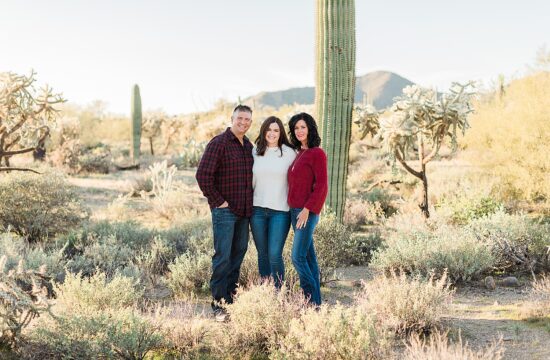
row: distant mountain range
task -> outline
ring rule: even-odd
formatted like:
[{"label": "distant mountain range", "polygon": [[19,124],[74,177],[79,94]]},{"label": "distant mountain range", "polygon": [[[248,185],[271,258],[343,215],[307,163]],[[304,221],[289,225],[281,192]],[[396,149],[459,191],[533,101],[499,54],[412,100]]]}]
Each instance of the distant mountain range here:
[{"label": "distant mountain range", "polygon": [[[385,71],[375,71],[356,78],[355,100],[356,104],[362,102],[365,96],[378,109],[382,109],[390,106],[393,102],[393,98],[402,94],[402,89],[408,85],[413,85],[413,82],[394,73]],[[269,106],[278,108],[284,105],[301,104],[314,104],[315,91],[314,87],[299,87],[280,91],[266,92],[262,92],[248,98],[243,102],[256,106]]]}]

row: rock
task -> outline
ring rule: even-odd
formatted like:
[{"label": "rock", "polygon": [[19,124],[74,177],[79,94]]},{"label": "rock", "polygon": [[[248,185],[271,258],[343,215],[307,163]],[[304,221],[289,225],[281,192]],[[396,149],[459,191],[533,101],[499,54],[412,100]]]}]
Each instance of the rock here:
[{"label": "rock", "polygon": [[506,287],[515,287],[519,286],[519,282],[517,278],[512,276],[508,276],[510,277],[503,278],[499,283],[499,285]]},{"label": "rock", "polygon": [[484,280],[484,284],[487,289],[491,290],[491,291],[496,289],[496,284],[494,278],[491,276],[487,276]]},{"label": "rock", "polygon": [[361,280],[355,280],[352,282],[352,286],[356,288],[361,288],[363,285],[363,281]]}]

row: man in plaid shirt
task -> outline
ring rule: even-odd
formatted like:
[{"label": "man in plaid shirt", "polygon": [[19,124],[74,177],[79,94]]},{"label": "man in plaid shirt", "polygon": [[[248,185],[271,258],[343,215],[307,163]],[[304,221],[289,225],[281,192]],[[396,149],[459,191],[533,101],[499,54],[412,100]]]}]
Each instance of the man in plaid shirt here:
[{"label": "man in plaid shirt", "polygon": [[232,303],[237,286],[241,265],[247,249],[249,233],[249,219],[252,213],[253,202],[252,173],[253,161],[252,150],[253,146],[245,135],[251,124],[252,110],[247,105],[238,105],[234,110],[232,116],[232,126],[228,128],[221,134],[216,136],[209,142],[201,159],[196,175],[197,182],[211,208],[213,229],[215,254],[212,258],[212,276],[210,282],[210,286],[213,298],[212,307],[218,321],[225,321],[226,313],[222,306],[222,299],[226,303]]}]

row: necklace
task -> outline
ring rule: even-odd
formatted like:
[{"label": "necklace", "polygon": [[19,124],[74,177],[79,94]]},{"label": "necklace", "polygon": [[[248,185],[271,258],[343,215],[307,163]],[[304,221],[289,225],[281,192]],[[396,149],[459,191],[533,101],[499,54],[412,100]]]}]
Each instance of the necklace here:
[{"label": "necklace", "polygon": [[294,162],[293,163],[292,169],[291,170],[293,171],[298,161],[302,156],[308,149],[301,149],[304,151],[299,152]]}]

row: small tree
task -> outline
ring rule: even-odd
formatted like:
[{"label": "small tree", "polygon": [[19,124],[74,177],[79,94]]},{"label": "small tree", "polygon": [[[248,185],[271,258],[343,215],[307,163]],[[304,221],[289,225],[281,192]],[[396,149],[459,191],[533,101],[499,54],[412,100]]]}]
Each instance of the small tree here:
[{"label": "small tree", "polygon": [[161,132],[161,128],[162,124],[166,121],[167,115],[160,111],[155,112],[148,112],[144,114],[143,118],[142,131],[142,135],[148,139],[149,141],[151,155],[154,155],[154,148],[153,143],[154,139],[160,136]]},{"label": "small tree", "polygon": [[[37,92],[34,86],[35,79],[33,71],[29,76],[19,75],[9,72],[0,74],[0,172],[13,170],[28,171],[36,171],[26,168],[16,168],[10,167],[10,158],[15,155],[37,151],[42,147],[50,132],[50,127],[55,124],[59,112],[53,106],[65,101],[60,94],[54,94],[47,85]],[[5,167],[1,166],[3,161]]]},{"label": "small tree", "polygon": [[[374,139],[381,143],[383,151],[396,159],[408,172],[422,181],[422,200],[419,206],[424,216],[429,218],[428,189],[428,181],[426,171],[426,164],[432,160],[438,153],[446,138],[450,139],[452,148],[456,149],[457,131],[464,133],[468,127],[467,116],[472,110],[471,100],[475,92],[469,91],[473,86],[473,82],[462,85],[454,82],[449,92],[441,95],[432,90],[415,86],[408,86],[403,89],[403,95],[396,98],[391,108],[389,116],[381,117],[371,105],[356,111],[357,122],[361,127],[363,138],[368,134],[374,135]],[[415,160],[418,164],[417,170],[409,163]]]}]

